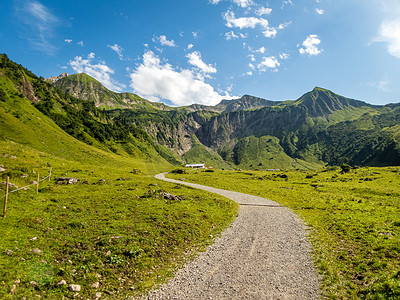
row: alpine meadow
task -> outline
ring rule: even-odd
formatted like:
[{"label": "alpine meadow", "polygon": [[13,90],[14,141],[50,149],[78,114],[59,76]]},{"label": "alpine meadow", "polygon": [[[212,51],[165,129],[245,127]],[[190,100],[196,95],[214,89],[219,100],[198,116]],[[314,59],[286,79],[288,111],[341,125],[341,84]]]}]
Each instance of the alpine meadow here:
[{"label": "alpine meadow", "polygon": [[[197,104],[174,106],[147,100],[133,93],[112,91],[86,73],[69,74],[43,79],[1,53],[0,63],[0,207],[4,208],[0,224],[2,235],[0,246],[0,299],[139,299],[173,277],[176,271],[204,251],[233,223],[239,212],[239,204],[222,196],[154,178],[156,174],[167,172],[170,178],[258,196],[273,200],[295,213],[308,228],[307,236],[312,246],[311,258],[320,278],[320,299],[400,299],[400,104],[375,105],[342,96],[322,87],[316,87],[295,100],[275,101],[248,95],[211,105]],[[185,168],[190,164],[204,164],[208,169]]]}]

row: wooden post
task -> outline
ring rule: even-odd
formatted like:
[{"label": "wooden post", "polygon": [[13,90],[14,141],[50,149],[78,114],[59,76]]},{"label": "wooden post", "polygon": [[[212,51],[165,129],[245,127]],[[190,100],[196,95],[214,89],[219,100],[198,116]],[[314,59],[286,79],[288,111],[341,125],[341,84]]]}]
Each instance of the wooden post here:
[{"label": "wooden post", "polygon": [[7,217],[6,216],[7,205],[8,195],[9,178],[7,175],[6,183],[5,198],[4,207],[3,214],[3,218]]},{"label": "wooden post", "polygon": [[40,177],[39,176],[39,172],[37,175],[37,183],[36,190],[36,194],[38,194],[39,185],[39,181]]},{"label": "wooden post", "polygon": [[50,183],[51,179],[52,167],[50,167],[49,175],[48,180]]}]

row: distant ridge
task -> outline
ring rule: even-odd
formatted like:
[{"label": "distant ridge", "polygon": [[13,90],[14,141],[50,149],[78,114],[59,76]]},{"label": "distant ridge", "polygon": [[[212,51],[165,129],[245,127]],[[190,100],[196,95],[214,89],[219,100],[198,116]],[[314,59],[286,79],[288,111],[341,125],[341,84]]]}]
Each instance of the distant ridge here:
[{"label": "distant ridge", "polygon": [[384,106],[372,105],[362,101],[344,97],[322,87],[316,87],[311,91],[304,94],[296,100],[274,101],[248,95],[233,100],[223,100],[215,106],[208,106],[196,104],[180,107],[170,107],[164,104],[151,102],[131,93],[116,93],[109,90],[96,80],[85,74],[75,74],[58,79],[53,85],[78,98],[91,102],[103,109],[113,123],[139,128],[151,137],[165,157],[172,157],[164,151],[171,151],[187,163],[203,163],[221,168],[262,169],[314,168],[326,165],[338,165],[346,163],[353,165],[400,165],[400,104],[393,104]]}]

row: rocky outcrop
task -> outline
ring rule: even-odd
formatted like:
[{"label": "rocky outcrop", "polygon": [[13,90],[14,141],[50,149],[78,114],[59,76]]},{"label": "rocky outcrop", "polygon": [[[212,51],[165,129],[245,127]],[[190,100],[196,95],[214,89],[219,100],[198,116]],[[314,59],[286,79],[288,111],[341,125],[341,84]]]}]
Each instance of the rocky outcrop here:
[{"label": "rocky outcrop", "polygon": [[58,76],[54,76],[44,79],[49,82],[54,83],[61,79],[66,77],[70,75],[69,74],[65,72],[63,73]]}]

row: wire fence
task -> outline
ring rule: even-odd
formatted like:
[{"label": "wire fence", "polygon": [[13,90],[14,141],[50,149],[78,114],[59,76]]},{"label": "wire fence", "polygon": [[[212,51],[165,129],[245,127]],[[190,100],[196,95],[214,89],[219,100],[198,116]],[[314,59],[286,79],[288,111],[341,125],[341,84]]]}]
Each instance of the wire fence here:
[{"label": "wire fence", "polygon": [[[14,190],[8,192],[8,194],[10,194],[18,191],[21,190],[25,189],[31,186],[37,185],[37,182],[35,182],[33,183],[23,187],[18,188]],[[39,183],[49,178],[50,178],[51,174],[50,174],[45,177],[39,180]],[[3,195],[0,199],[5,198],[5,195]],[[11,184],[12,183],[7,184],[10,186]]]},{"label": "wire fence", "polygon": [[22,190],[24,190],[30,187],[31,186],[36,186],[36,194],[38,193],[39,183],[45,181],[43,180],[49,179],[50,181],[52,170],[52,168],[50,167],[48,175],[42,178],[40,178],[39,172],[38,174],[37,181],[23,187],[18,188],[11,191],[9,191],[9,187],[12,185],[9,181],[9,177],[7,177],[5,195],[1,197],[0,198],[1,199],[5,198],[4,204],[3,217],[4,219],[6,215],[7,205],[7,199],[9,194]]}]

